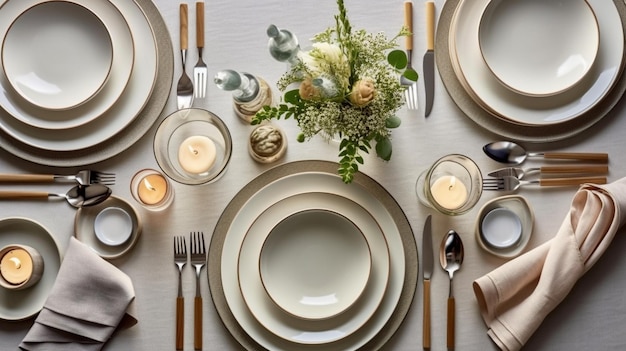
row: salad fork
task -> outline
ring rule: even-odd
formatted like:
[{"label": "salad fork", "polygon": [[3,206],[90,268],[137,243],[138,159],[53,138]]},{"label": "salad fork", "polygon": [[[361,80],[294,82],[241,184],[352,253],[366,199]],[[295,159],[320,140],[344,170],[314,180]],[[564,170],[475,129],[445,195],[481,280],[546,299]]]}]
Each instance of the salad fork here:
[{"label": "salad fork", "polygon": [[202,350],[202,301],[200,285],[200,274],[203,267],[206,263],[206,252],[203,232],[191,232],[190,238],[191,264],[194,266],[196,274],[196,295],[194,301],[194,346],[195,350]]},{"label": "salad fork", "polygon": [[198,60],[193,70],[194,78],[194,98],[204,98],[206,94],[208,69],[202,58],[202,56],[204,45],[204,2],[196,2],[196,38],[198,53]]},{"label": "salad fork", "polygon": [[186,3],[182,3],[180,6],[180,46],[182,62],[182,73],[177,85],[177,106],[179,110],[189,108],[192,106],[193,100],[193,84],[186,72],[186,60],[188,45],[188,7]]},{"label": "salad fork", "polygon": [[572,186],[581,185],[585,183],[602,184],[608,183],[606,177],[582,177],[560,178],[546,178],[535,180],[521,180],[512,176],[505,176],[500,178],[487,179],[483,179],[483,190],[512,191],[517,191],[522,186],[529,185],[552,186]]},{"label": "salad fork", "polygon": [[[405,43],[407,58],[407,70],[413,70],[412,63],[413,40],[412,7],[412,2],[408,1],[404,4],[405,27],[406,26],[410,34],[406,36],[406,45]],[[418,102],[417,83],[401,75],[401,85],[405,86],[405,101],[409,110],[414,110],[418,109]]]},{"label": "salad fork", "polygon": [[183,350],[184,342],[184,298],[182,292],[182,270],[188,259],[185,238],[182,236],[174,236],[174,261],[179,270],[178,289],[178,293],[176,301],[176,350]]},{"label": "salad fork", "polygon": [[41,174],[0,174],[0,183],[45,183],[58,182],[75,181],[81,185],[99,184],[106,185],[115,185],[115,174],[113,173],[100,172],[91,170],[82,170],[74,175]]}]

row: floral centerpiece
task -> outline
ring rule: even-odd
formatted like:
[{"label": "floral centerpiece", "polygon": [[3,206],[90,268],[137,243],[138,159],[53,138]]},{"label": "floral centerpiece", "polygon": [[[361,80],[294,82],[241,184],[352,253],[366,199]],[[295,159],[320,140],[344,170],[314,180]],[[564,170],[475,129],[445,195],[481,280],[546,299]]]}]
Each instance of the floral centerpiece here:
[{"label": "floral centerpiece", "polygon": [[368,153],[374,144],[377,156],[386,161],[390,160],[392,154],[391,129],[401,125],[396,113],[402,107],[405,87],[400,84],[400,73],[412,80],[417,81],[417,72],[406,69],[407,57],[403,51],[393,49],[398,45],[394,42],[398,37],[408,35],[408,30],[403,26],[397,36],[390,40],[382,33],[372,34],[362,30],[353,30],[347,16],[343,0],[337,0],[339,14],[335,16],[336,25],[314,36],[311,50],[298,52],[297,59],[276,84],[282,92],[297,83],[297,88],[285,92],[282,102],[276,106],[265,106],[253,117],[252,124],[258,124],[266,120],[294,117],[301,131],[297,141],[303,142],[318,134],[329,140],[339,137],[339,174],[345,183],[351,183],[359,165],[364,163],[362,153]]}]

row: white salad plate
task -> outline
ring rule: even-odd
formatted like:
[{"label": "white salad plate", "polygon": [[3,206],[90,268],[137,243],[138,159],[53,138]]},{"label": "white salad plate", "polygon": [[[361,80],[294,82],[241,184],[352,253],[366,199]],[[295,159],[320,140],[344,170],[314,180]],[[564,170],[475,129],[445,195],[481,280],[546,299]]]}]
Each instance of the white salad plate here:
[{"label": "white salad plate", "polygon": [[61,254],[58,244],[50,233],[41,224],[26,218],[13,217],[0,220],[0,247],[15,244],[26,245],[36,249],[43,259],[44,265],[43,275],[36,284],[28,288],[20,290],[11,290],[0,288],[0,319],[13,321],[22,320],[32,317],[42,309],[47,298],[54,285],[61,263]]},{"label": "white salad plate", "polygon": [[[0,78],[0,106],[15,119],[29,126],[44,129],[65,129],[74,128],[88,123],[103,114],[118,100],[128,84],[133,66],[135,53],[132,33],[125,18],[111,2],[86,2],[78,0],[66,0],[66,3],[84,6],[92,12],[97,14],[109,31],[112,41],[113,54],[111,71],[107,81],[99,92],[87,102],[73,108],[61,111],[44,109],[29,103],[20,98],[11,88],[3,72]],[[21,6],[3,6],[0,10],[0,16],[8,20],[15,17],[19,11],[27,10],[31,6],[35,6],[46,4],[40,0],[23,0],[17,3]],[[10,23],[0,22],[0,30],[6,30]],[[23,31],[25,36],[33,35],[30,31]],[[12,52],[7,49],[3,54]],[[62,40],[53,40],[54,43]]]},{"label": "white salad plate", "polygon": [[[125,91],[113,105],[103,114],[89,123],[57,133],[52,133],[48,130],[33,127],[11,118],[0,119],[0,126],[7,134],[28,146],[48,151],[75,151],[98,145],[119,133],[139,115],[152,93],[157,75],[157,58],[156,45],[151,26],[141,8],[134,2],[123,0],[111,0],[110,3],[118,8],[126,20],[134,38],[150,38],[134,41],[134,52],[141,53],[141,59],[134,60],[130,79]],[[5,1],[0,8],[0,24],[11,20],[26,1]],[[34,3],[38,3],[47,0],[27,0]]]},{"label": "white salad plate", "polygon": [[[233,335],[246,349],[257,349],[261,347],[271,350],[336,351],[354,350],[363,347],[370,349],[379,349],[400,325],[408,310],[416,285],[417,254],[414,237],[405,216],[387,192],[371,179],[363,175],[358,175],[349,187],[336,174],[337,163],[318,161],[302,161],[279,166],[259,176],[240,191],[226,208],[216,226],[209,250],[209,282],[214,302],[222,320]],[[317,192],[331,193],[356,203],[372,216],[378,224],[388,245],[390,261],[389,277],[384,295],[371,318],[354,332],[331,343],[317,344],[305,344],[293,342],[277,336],[260,323],[248,307],[240,289],[238,264],[241,248],[247,232],[254,222],[269,206],[294,195]],[[377,281],[370,281],[373,288],[382,289]],[[266,315],[264,317],[277,323],[272,316]],[[268,298],[265,304],[274,305]],[[274,306],[275,310],[287,315]],[[363,301],[369,301],[365,295]],[[370,242],[371,248],[376,246]]]},{"label": "white salad plate", "polygon": [[112,39],[106,26],[97,15],[81,5],[60,1],[49,1],[27,9],[15,18],[5,35],[2,47],[2,60],[4,72],[14,90],[22,97],[33,105],[52,110],[66,110],[84,103],[97,94],[108,79],[112,67],[113,55]]},{"label": "white salad plate", "polygon": [[610,91],[616,82],[621,70],[624,48],[624,35],[620,15],[611,1],[593,0],[588,1],[596,16],[599,25],[600,41],[598,56],[592,70],[578,86],[552,97],[535,97],[518,94],[509,89],[504,88],[487,66],[481,54],[478,35],[481,15],[491,0],[476,0],[474,1],[461,1],[455,11],[451,20],[448,44],[450,57],[454,71],[460,83],[475,102],[493,115],[506,121],[524,126],[547,126],[567,122],[584,114],[601,101]]},{"label": "white salad plate", "polygon": [[[390,271],[390,258],[387,244],[382,229],[370,213],[358,204],[342,196],[328,193],[314,192],[312,193],[298,193],[276,202],[263,211],[250,226],[243,241],[239,254],[239,284],[243,298],[250,312],[261,325],[277,336],[294,344],[324,345],[344,338],[355,333],[369,321],[380,306],[388,286]],[[331,318],[315,320],[307,320],[293,315],[276,306],[265,290],[259,271],[259,262],[266,237],[271,237],[270,232],[286,218],[312,210],[340,213],[360,228],[367,228],[362,234],[371,248],[371,270],[362,294],[348,310]],[[331,234],[338,234],[334,230]]]},{"label": "white salad plate", "polygon": [[519,94],[539,97],[556,95],[576,86],[586,75],[591,70],[599,49],[599,29],[597,20],[592,9],[586,1],[548,0],[492,0],[486,6],[481,16],[478,33],[480,50],[487,66],[498,80],[506,87]]},{"label": "white salad plate", "polygon": [[372,260],[368,242],[360,228],[349,219],[337,212],[313,208],[290,214],[277,223],[268,231],[260,251],[258,265],[263,286],[269,297],[283,310],[287,313],[303,319],[316,320],[332,318],[346,311],[358,301],[367,286],[372,268]]},{"label": "white salad plate", "polygon": [[[93,250],[101,257],[107,259],[114,259],[122,256],[130,251],[136,244],[142,232],[143,225],[140,217],[135,208],[127,201],[119,197],[112,195],[101,203],[93,206],[79,208],[76,213],[74,221],[74,230],[76,238],[88,246]],[[102,214],[112,209],[117,212],[121,211],[125,213],[122,220],[123,224],[122,230],[127,231],[128,237],[125,235],[123,239],[112,240],[109,236],[103,240],[99,238],[96,232],[96,222],[98,218],[105,219]],[[107,221],[112,219],[109,217]]]}]

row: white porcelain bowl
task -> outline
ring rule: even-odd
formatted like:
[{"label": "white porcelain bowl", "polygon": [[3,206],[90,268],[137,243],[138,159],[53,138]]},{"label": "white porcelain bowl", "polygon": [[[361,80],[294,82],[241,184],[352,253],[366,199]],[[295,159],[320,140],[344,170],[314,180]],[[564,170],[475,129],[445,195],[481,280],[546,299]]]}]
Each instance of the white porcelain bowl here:
[{"label": "white porcelain bowl", "polygon": [[66,110],[85,103],[98,93],[108,79],[111,71],[113,58],[112,40],[106,27],[99,17],[86,8],[77,4],[63,1],[50,1],[33,6],[18,16],[7,31],[2,49],[2,59],[4,72],[10,84],[18,94],[31,104],[50,110]]},{"label": "white porcelain bowl", "polygon": [[484,204],[478,214],[475,227],[476,239],[481,247],[488,252],[497,256],[507,258],[515,257],[521,253],[529,242],[532,233],[534,220],[534,215],[529,204],[524,197],[517,195],[509,195],[496,198]]},{"label": "white porcelain bowl", "polygon": [[599,48],[599,27],[594,11],[585,0],[491,0],[483,11],[478,32],[480,49],[485,63],[501,83],[508,88],[518,93],[531,96],[551,96],[565,91],[577,85],[588,74],[596,59]]},{"label": "white porcelain bowl", "polygon": [[133,231],[133,221],[130,214],[123,208],[113,206],[105,208],[96,215],[94,222],[94,231],[97,239],[105,245],[114,246],[122,245],[130,238]]},{"label": "white porcelain bowl", "polygon": [[264,242],[259,260],[261,280],[270,298],[282,309],[292,315],[308,320],[327,319],[343,313],[359,299],[369,280],[372,262],[369,245],[361,230],[350,220],[334,212],[322,210],[308,210],[291,215],[275,226]]}]

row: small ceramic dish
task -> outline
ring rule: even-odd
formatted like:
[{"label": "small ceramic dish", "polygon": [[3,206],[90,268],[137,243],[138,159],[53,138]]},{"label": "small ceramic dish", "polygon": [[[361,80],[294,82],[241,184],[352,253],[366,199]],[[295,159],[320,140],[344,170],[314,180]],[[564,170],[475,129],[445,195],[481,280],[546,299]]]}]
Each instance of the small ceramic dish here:
[{"label": "small ceramic dish", "polygon": [[158,128],[154,138],[154,153],[159,166],[169,178],[182,184],[195,185],[209,183],[217,180],[225,173],[232,154],[232,141],[230,133],[225,123],[216,115],[204,109],[191,108],[177,111],[165,118]]},{"label": "small ceramic dish", "polygon": [[586,1],[542,0],[491,0],[481,15],[478,34],[481,53],[486,64],[498,80],[506,87],[520,94],[531,96],[552,96],[568,90],[580,83],[591,69],[598,55],[600,38],[598,21],[593,10]]},{"label": "small ceramic dish", "polygon": [[66,110],[87,102],[100,91],[108,79],[111,71],[113,60],[113,48],[112,39],[107,28],[99,17],[88,9],[78,4],[62,1],[50,1],[33,6],[18,16],[7,31],[2,50],[2,59],[4,72],[10,84],[19,95],[33,105],[52,110]]},{"label": "small ceramic dish", "polygon": [[[128,202],[116,196],[111,196],[103,202],[94,206],[84,207],[77,210],[74,224],[75,236],[81,241],[94,250],[97,254],[106,259],[115,259],[125,254],[133,248],[142,231],[142,223],[138,213],[134,207]],[[109,224],[118,222],[118,219],[112,218],[120,215],[120,211],[125,213],[130,220],[130,230],[128,238],[124,239],[124,235],[108,235]],[[127,219],[122,219],[123,226],[122,230],[127,232],[128,226]],[[97,234],[96,227],[101,227],[101,233]]]},{"label": "small ceramic dish", "polygon": [[284,311],[297,317],[309,320],[327,319],[338,315],[349,309],[359,298],[365,290],[370,277],[372,261],[369,245],[361,230],[351,221],[338,213],[322,210],[309,210],[296,213],[284,219],[271,230],[262,247],[259,262],[260,275],[264,287],[271,299]]},{"label": "small ceramic dish", "polygon": [[493,199],[485,204],[479,211],[475,227],[476,239],[482,248],[488,252],[497,256],[507,258],[511,258],[520,254],[528,243],[532,233],[534,221],[534,215],[531,208],[526,199],[518,195],[508,195]]},{"label": "small ceramic dish", "polygon": [[133,223],[130,214],[124,209],[117,207],[107,207],[97,214],[94,221],[94,231],[96,236],[103,244],[111,246],[116,246],[124,244],[130,237],[133,231]]}]

